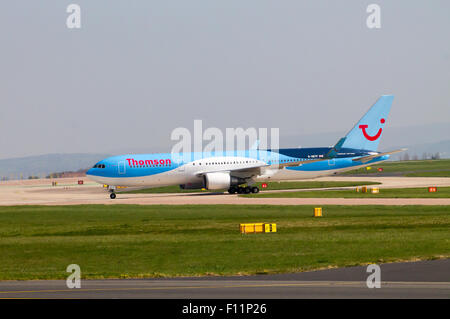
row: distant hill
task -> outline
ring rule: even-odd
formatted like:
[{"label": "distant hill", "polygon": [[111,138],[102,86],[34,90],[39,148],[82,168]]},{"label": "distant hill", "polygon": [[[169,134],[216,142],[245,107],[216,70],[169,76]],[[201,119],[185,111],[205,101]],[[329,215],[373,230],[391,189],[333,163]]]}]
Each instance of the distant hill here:
[{"label": "distant hill", "polygon": [[[404,148],[408,148],[408,153],[412,158],[415,154],[421,160],[424,152],[431,156],[431,154],[440,153],[440,158],[450,158],[450,140],[442,140],[450,136],[450,123],[438,123],[436,124],[421,125],[408,127],[387,127],[385,132],[382,137],[379,148],[380,151],[386,151]],[[280,143],[281,147],[307,147],[332,146],[337,142],[339,138],[344,136],[348,132],[342,131],[340,132],[330,132],[306,135],[287,135],[280,138]],[[398,159],[400,154],[393,158]]]},{"label": "distant hill", "polygon": [[37,156],[23,157],[19,158],[3,159],[0,160],[0,178],[5,177],[16,179],[21,177],[26,178],[30,176],[35,176],[44,177],[51,173],[58,172],[76,171],[92,167],[96,162],[109,156],[108,154],[81,154],[49,154]]},{"label": "distant hill", "polygon": [[[438,142],[450,136],[450,123],[435,123],[437,124],[418,125],[406,127],[393,127],[390,125],[387,126],[380,143],[380,148],[388,148],[399,145],[421,144]],[[283,147],[296,147],[301,144],[303,147],[326,146],[331,146],[335,144],[339,138],[344,136],[350,128],[348,126],[348,130],[342,131],[328,132],[313,134],[297,134],[294,132],[290,134],[281,130],[280,145]]]},{"label": "distant hill", "polygon": [[450,140],[446,140],[440,142],[408,145],[396,148],[400,148],[404,147],[408,150],[405,152],[393,155],[393,160],[398,160],[403,159],[405,154],[407,153],[410,159],[429,159],[439,153],[439,158],[443,159],[446,158],[450,158]]}]

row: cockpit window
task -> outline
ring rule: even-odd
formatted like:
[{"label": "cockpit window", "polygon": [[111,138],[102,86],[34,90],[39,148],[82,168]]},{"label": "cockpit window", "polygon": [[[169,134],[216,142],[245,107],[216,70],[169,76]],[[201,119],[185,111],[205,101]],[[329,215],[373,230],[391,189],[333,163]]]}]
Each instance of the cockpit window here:
[{"label": "cockpit window", "polygon": [[105,164],[96,164],[92,167],[95,168],[105,168]]}]

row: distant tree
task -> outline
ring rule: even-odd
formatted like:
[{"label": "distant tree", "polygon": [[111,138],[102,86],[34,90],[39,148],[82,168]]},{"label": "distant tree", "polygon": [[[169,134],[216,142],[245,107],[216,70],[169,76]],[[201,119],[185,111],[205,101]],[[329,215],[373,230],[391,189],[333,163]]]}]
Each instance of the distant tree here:
[{"label": "distant tree", "polygon": [[405,161],[409,161],[410,159],[409,154],[407,153],[405,153],[403,157],[404,162]]},{"label": "distant tree", "polygon": [[426,160],[428,157],[426,152],[425,151],[422,155],[422,160]]},{"label": "distant tree", "polygon": [[440,159],[440,155],[438,151],[436,154],[435,152],[435,154],[431,156],[431,159],[435,160]]},{"label": "distant tree", "polygon": [[417,154],[414,154],[413,158],[411,158],[415,161],[417,161],[419,159]]}]

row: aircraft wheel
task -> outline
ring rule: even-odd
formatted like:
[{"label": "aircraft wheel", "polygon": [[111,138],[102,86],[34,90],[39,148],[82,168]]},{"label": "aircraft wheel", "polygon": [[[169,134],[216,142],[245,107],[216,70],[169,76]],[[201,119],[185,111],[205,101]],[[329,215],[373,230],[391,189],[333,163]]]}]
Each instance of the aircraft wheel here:
[{"label": "aircraft wheel", "polygon": [[244,190],[245,194],[247,194],[251,193],[251,188],[249,187],[245,187]]},{"label": "aircraft wheel", "polygon": [[252,187],[251,189],[252,193],[259,193],[259,188],[257,187]]},{"label": "aircraft wheel", "polygon": [[244,188],[242,187],[238,187],[237,190],[238,195],[239,194],[243,194],[244,192]]},{"label": "aircraft wheel", "polygon": [[111,193],[110,196],[111,199],[115,199],[116,198],[116,194],[115,193]]},{"label": "aircraft wheel", "polygon": [[237,190],[236,189],[235,187],[230,187],[228,191],[230,195],[231,194],[235,194]]}]

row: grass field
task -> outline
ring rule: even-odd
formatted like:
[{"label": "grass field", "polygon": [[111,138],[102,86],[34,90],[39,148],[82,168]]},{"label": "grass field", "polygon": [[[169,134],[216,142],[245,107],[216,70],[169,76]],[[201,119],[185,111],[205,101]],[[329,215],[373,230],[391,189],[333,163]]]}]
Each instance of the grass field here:
[{"label": "grass field", "polygon": [[266,193],[262,192],[257,194],[241,195],[238,196],[251,197],[280,198],[450,198],[450,187],[438,187],[438,191],[436,192],[429,193],[426,187],[420,188],[382,188],[379,193],[371,194],[373,193],[364,193],[358,192],[354,189],[338,190],[303,191],[293,192]]},{"label": "grass field", "polygon": [[[67,278],[66,266],[73,263],[80,265],[83,278],[111,278],[206,275],[211,274],[219,275],[294,272],[334,266],[349,266],[374,262],[378,263],[405,260],[450,257],[450,206],[403,206],[399,207],[377,206],[323,206],[324,218],[311,218],[313,206],[188,206],[83,205],[79,206],[28,206],[0,207],[0,279],[34,279]],[[279,231],[272,234],[240,235],[238,225],[243,222],[276,222]]]},{"label": "grass field", "polygon": [[[295,182],[271,182],[265,183],[268,185],[267,190],[301,189],[316,188],[339,187],[353,186],[370,185],[376,185],[381,183],[376,182],[362,181],[363,182],[351,181],[348,182],[344,181],[323,181],[325,182],[317,181],[297,181]],[[179,186],[175,185],[174,186],[170,186],[137,190],[129,191],[125,191],[125,193],[180,193],[203,192],[211,192],[211,191],[198,189],[182,190]],[[255,185],[262,189],[261,183],[257,183]],[[212,191],[217,192],[217,190]],[[226,191],[225,189],[222,191]]]},{"label": "grass field", "polygon": [[[389,176],[393,175],[411,177],[450,177],[450,159],[443,159],[441,160],[432,160],[410,161],[386,162],[372,166],[370,170],[363,168],[342,173],[342,175],[366,175]],[[379,167],[383,168],[383,172],[378,172]]]}]

